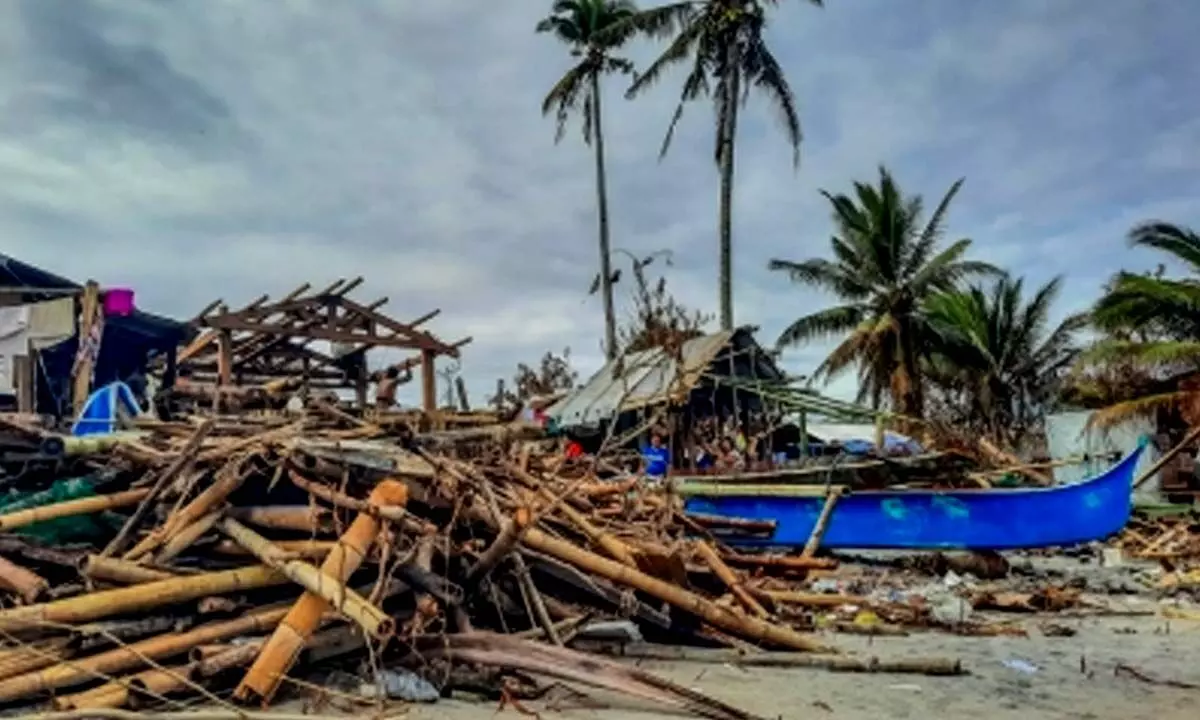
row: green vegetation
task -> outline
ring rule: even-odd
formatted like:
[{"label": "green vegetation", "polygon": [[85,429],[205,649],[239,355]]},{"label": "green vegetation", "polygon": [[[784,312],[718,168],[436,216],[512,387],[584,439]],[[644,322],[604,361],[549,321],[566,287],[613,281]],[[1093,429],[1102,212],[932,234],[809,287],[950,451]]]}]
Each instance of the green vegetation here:
[{"label": "green vegetation", "polygon": [[[813,381],[825,381],[851,370],[858,376],[861,400],[909,419],[941,423],[1012,446],[1039,426],[1045,412],[1059,405],[1099,408],[1095,421],[1104,426],[1138,415],[1200,423],[1200,236],[1191,230],[1159,221],[1137,226],[1130,233],[1131,245],[1156,250],[1189,273],[1183,278],[1166,277],[1165,265],[1152,274],[1116,273],[1091,311],[1053,321],[1061,277],[1036,288],[992,265],[969,257],[970,239],[945,240],[948,212],[964,181],[954,182],[927,215],[921,194],[906,195],[885,167],[874,182],[855,182],[848,193],[822,192],[830,204],[834,231],[827,257],[769,260],[768,270],[785,274],[798,285],[827,292],[836,301],[791,323],[776,340],[780,349],[833,338],[837,344],[815,371]],[[601,78],[614,73],[633,77],[625,97],[636,98],[675,65],[687,70],[659,154],[666,154],[686,103],[706,97],[714,105],[714,158],[720,174],[718,307],[721,328],[732,329],[732,194],[739,111],[751,90],[763,94],[778,112],[796,165],[802,138],[798,106],[788,80],[764,38],[770,12],[778,0],[685,0],[642,11],[626,0],[558,0],[537,31],[552,33],[570,48],[573,64],[545,97],[543,113],[556,115],[559,138],[572,115],[580,114],[585,140],[595,148],[600,263],[593,289],[602,291],[606,323],[605,346],[610,358],[620,350],[639,349],[698,333],[703,316],[677,306],[660,284],[651,292],[635,260],[639,294],[632,331],[618,333],[612,293],[618,274],[612,268],[601,112]],[[636,37],[663,42],[661,53],[641,72],[615,53]]]}]

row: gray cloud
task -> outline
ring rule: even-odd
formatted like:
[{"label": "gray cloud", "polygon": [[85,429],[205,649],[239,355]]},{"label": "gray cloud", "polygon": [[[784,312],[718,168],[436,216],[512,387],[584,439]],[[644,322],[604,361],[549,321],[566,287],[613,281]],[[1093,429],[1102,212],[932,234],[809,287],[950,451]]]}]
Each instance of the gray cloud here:
[{"label": "gray cloud", "polygon": [[[474,0],[411,3],[388,0],[256,2],[201,0],[32,0],[0,5],[0,170],[0,226],[9,253],[68,276],[134,285],[145,307],[185,318],[218,295],[234,303],[341,276],[366,275],[364,294],[388,295],[390,312],[403,319],[442,306],[433,328],[445,337],[475,336],[462,364],[473,394],[481,395],[518,362],[569,344],[585,373],[599,364],[600,307],[584,294],[596,264],[592,167],[576,131],[554,146],[552,122],[539,116],[540,97],[569,63],[564,50],[531,30],[550,3],[515,0],[502,13],[482,12]],[[1196,122],[1200,55],[1188,34],[1200,18],[1200,8],[1169,0],[1135,3],[915,0],[901,10],[886,0],[857,0],[819,10],[789,2],[775,15],[771,38],[799,97],[807,134],[798,173],[766,107],[752,98],[739,143],[735,263],[738,319],[761,324],[766,342],[790,319],[829,301],[765,272],[766,259],[824,253],[829,226],[818,188],[840,190],[887,162],[909,190],[936,196],[960,175],[968,180],[950,221],[953,235],[975,237],[979,254],[1041,281],[1061,272],[1070,276],[1062,312],[1083,306],[1116,266],[1152,263],[1124,247],[1123,230],[1148,216],[1195,224],[1200,127]],[[676,96],[671,79],[637,103],[625,103],[615,81],[607,95],[614,245],[638,251],[672,248],[678,256],[669,280],[683,299],[707,311],[716,308],[716,173],[711,160],[711,111],[702,103],[690,108],[669,157],[654,159]],[[812,346],[787,355],[795,371],[808,370],[825,349]],[[654,49],[640,44],[629,53],[643,63]]]}]

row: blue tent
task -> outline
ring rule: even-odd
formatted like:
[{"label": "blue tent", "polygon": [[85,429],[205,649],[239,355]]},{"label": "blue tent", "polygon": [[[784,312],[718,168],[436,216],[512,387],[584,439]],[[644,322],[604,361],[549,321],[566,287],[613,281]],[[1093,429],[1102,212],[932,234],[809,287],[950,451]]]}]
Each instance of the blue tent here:
[{"label": "blue tent", "polygon": [[119,429],[121,416],[136,417],[142,410],[128,385],[119,381],[108,384],[93,392],[89,397],[72,427],[71,434],[77,436],[112,433]]}]

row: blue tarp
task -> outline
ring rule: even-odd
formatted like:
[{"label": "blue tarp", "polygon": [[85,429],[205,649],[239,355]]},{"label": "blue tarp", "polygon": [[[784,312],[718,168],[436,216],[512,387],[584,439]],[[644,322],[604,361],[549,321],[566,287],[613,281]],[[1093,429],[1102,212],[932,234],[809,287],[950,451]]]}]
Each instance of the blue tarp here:
[{"label": "blue tarp", "polygon": [[112,433],[117,430],[121,413],[131,418],[140,414],[140,407],[130,388],[124,382],[113,382],[95,391],[90,395],[72,428],[72,435],[77,436]]}]

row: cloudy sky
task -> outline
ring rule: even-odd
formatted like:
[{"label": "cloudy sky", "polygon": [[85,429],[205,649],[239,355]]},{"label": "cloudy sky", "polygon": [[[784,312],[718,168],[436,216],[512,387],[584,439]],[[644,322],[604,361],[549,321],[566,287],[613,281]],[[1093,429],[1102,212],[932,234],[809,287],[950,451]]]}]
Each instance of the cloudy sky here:
[{"label": "cloudy sky", "polygon": [[[461,369],[477,398],[519,362],[568,345],[585,376],[600,364],[601,309],[585,293],[596,264],[592,165],[576,132],[555,147],[552,122],[539,116],[540,99],[570,61],[563,48],[531,31],[550,1],[414,0],[14,0],[0,4],[0,225],[4,252],[72,278],[136,288],[142,308],[186,319],[218,295],[232,303],[363,274],[362,301],[388,295],[390,312],[401,319],[443,308],[432,329],[449,340],[473,336]],[[752,99],[739,138],[735,231],[736,320],[760,325],[766,343],[791,319],[829,302],[764,270],[769,257],[803,258],[825,253],[831,225],[818,189],[841,190],[886,163],[908,191],[937,196],[960,175],[968,179],[951,216],[950,233],[975,238],[976,254],[1041,282],[1058,273],[1068,277],[1061,311],[1083,307],[1116,267],[1153,267],[1154,259],[1127,250],[1123,235],[1132,223],[1153,217],[1200,226],[1200,50],[1194,40],[1200,4],[1184,0],[1094,1],[1082,0],[829,0],[825,10],[786,0],[773,17],[770,38],[800,100],[806,135],[799,172],[768,110]],[[635,251],[674,250],[677,262],[668,279],[682,301],[715,312],[717,175],[711,160],[711,110],[691,107],[669,157],[655,160],[676,90],[671,79],[637,102],[624,102],[620,80],[610,84],[607,110],[614,245]],[[825,348],[813,346],[786,354],[791,371],[809,371]],[[643,62],[654,48],[637,46],[630,53]]]}]

